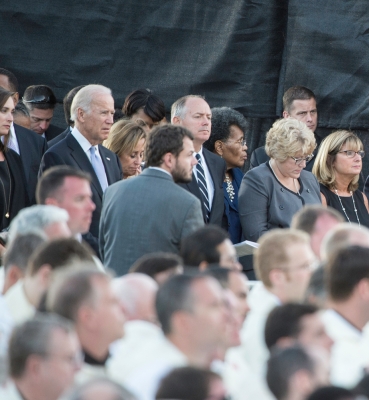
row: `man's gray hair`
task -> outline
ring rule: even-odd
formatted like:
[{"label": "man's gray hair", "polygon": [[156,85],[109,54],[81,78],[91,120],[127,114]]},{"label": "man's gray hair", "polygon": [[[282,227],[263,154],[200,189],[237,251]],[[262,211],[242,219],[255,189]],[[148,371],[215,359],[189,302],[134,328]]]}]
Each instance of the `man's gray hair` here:
[{"label": "man's gray hair", "polygon": [[180,98],[174,102],[171,108],[171,120],[172,124],[173,122],[174,117],[183,118],[184,118],[186,111],[186,103],[189,98],[200,98],[204,100],[206,99],[203,96],[199,95],[188,95]]},{"label": "man's gray hair", "polygon": [[11,335],[9,343],[8,360],[10,377],[17,378],[22,376],[25,372],[28,357],[34,354],[46,357],[52,349],[49,348],[51,336],[55,330],[61,330],[66,333],[69,334],[74,332],[74,328],[71,322],[60,316],[53,314],[40,313],[33,318],[15,327]]},{"label": "man's gray hair", "polygon": [[369,247],[369,229],[363,226],[353,223],[340,223],[330,231],[327,234],[323,239],[321,246],[320,254],[323,261],[327,261],[331,257],[337,253],[341,249],[350,246],[354,245],[358,245],[362,247]]},{"label": "man's gray hair", "polygon": [[69,215],[67,211],[58,207],[51,205],[35,205],[21,210],[13,220],[10,226],[8,238],[8,245],[12,242],[17,235],[35,234],[39,235],[47,240],[48,238],[43,228],[45,228],[54,223],[63,222],[67,222],[69,218]]},{"label": "man's gray hair", "polygon": [[94,96],[101,94],[107,94],[112,95],[111,89],[110,89],[102,85],[91,84],[84,87],[78,91],[73,100],[71,106],[71,120],[76,122],[77,118],[78,108],[83,109],[86,113],[90,113],[91,109],[91,104],[94,100]]},{"label": "man's gray hair", "polygon": [[121,385],[105,377],[100,377],[89,381],[73,389],[65,398],[65,400],[86,400],[89,398],[88,394],[93,392],[94,388],[100,388],[105,387],[111,391],[109,392],[114,392],[114,400],[136,400],[136,397]]}]

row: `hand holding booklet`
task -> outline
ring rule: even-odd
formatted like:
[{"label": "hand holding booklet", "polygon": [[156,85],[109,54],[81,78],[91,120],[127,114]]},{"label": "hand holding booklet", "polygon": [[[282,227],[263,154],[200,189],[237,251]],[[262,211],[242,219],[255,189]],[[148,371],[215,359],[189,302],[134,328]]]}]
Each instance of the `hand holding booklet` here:
[{"label": "hand holding booklet", "polygon": [[237,256],[240,257],[253,254],[255,249],[256,249],[260,246],[259,245],[258,243],[246,240],[240,243],[235,244],[234,246],[236,250]]}]

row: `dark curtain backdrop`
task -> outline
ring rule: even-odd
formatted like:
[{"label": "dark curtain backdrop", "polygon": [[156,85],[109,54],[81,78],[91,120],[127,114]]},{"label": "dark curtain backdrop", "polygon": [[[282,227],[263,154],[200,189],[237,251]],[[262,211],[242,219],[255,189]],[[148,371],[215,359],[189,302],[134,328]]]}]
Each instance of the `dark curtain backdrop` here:
[{"label": "dark curtain backdrop", "polygon": [[[174,99],[190,93],[204,95],[211,106],[229,106],[241,111],[250,121],[250,131],[247,138],[250,152],[264,143],[266,132],[275,118],[281,114],[281,97],[287,88],[296,84],[309,86],[318,96],[319,120],[319,140],[336,128],[351,128],[359,134],[368,150],[369,144],[366,133],[369,126],[368,94],[369,90],[369,9],[367,0],[311,0],[305,3],[298,0],[120,0],[106,1],[82,0],[78,2],[70,0],[17,0],[17,2],[0,2],[0,66],[11,70],[19,78],[21,94],[29,84],[48,84],[53,88],[60,103],[69,90],[81,84],[100,83],[112,88],[117,107],[121,106],[126,95],[134,89],[141,87],[150,88],[164,99],[168,112]],[[62,128],[65,124],[60,105],[54,122]],[[364,174],[369,173],[369,164],[364,162]]]}]

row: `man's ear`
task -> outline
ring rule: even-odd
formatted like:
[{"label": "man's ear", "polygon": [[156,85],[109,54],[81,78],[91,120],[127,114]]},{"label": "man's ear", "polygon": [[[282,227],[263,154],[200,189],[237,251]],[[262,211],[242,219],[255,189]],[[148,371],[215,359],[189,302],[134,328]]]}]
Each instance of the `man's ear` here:
[{"label": "man's ear", "polygon": [[162,159],[163,159],[163,164],[168,168],[171,170],[174,164],[175,158],[173,154],[168,152],[168,153],[165,154]]},{"label": "man's ear", "polygon": [[86,121],[85,120],[85,117],[86,113],[82,108],[78,108],[77,111],[77,119],[81,121],[82,122]]},{"label": "man's ear", "polygon": [[5,294],[9,288],[15,284],[18,280],[23,278],[24,274],[22,270],[18,267],[15,265],[10,265],[7,269],[5,275],[4,281],[3,294]]},{"label": "man's ear", "polygon": [[199,270],[202,272],[208,269],[208,267],[209,263],[206,261],[202,261],[199,265]]},{"label": "man's ear", "polygon": [[174,118],[173,116],[172,123],[173,124],[179,124],[181,123],[181,119],[177,116],[175,116]]},{"label": "man's ear", "polygon": [[50,265],[49,264],[45,264],[41,266],[37,272],[38,279],[41,283],[43,287],[48,287],[49,284],[52,271],[52,269]]},{"label": "man's ear", "polygon": [[19,100],[19,93],[17,92],[15,92],[12,96],[14,102],[14,106],[16,106],[18,104]]},{"label": "man's ear", "polygon": [[287,111],[283,111],[283,115],[282,113],[283,117],[283,118],[287,118],[290,117],[289,113]]},{"label": "man's ear", "polygon": [[283,282],[285,281],[285,274],[283,270],[275,268],[276,269],[272,269],[269,273],[269,279],[273,287],[274,286],[278,286]]},{"label": "man's ear", "polygon": [[51,205],[58,206],[58,201],[54,198],[46,198],[45,201],[45,205]]}]

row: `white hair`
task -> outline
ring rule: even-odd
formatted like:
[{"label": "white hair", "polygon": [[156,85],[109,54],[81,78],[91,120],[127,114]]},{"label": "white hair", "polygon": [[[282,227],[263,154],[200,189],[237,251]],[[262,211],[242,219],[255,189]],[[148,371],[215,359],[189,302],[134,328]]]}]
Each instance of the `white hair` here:
[{"label": "white hair", "polygon": [[69,215],[67,211],[58,207],[51,205],[35,205],[21,210],[13,220],[11,223],[8,236],[8,245],[13,241],[16,236],[20,234],[24,235],[31,234],[36,234],[46,239],[47,240],[48,238],[44,230],[45,228],[54,223],[63,222],[68,223]]},{"label": "white hair", "polygon": [[189,95],[182,97],[174,102],[171,108],[171,120],[172,124],[173,122],[174,117],[179,117],[177,118],[183,119],[185,115],[186,111],[186,103],[189,98],[200,98],[204,100],[206,99],[203,96],[199,95]]},{"label": "white hair", "polygon": [[140,306],[148,303],[151,294],[156,293],[158,286],[155,280],[147,275],[140,273],[130,273],[114,279],[112,283],[113,290],[129,317],[137,316]]},{"label": "white hair", "polygon": [[91,109],[91,104],[94,99],[95,95],[103,94],[107,94],[111,95],[112,93],[110,89],[102,85],[91,84],[86,86],[79,90],[73,99],[71,106],[71,120],[76,122],[78,110],[79,108],[83,109],[86,113],[90,113]]}]

